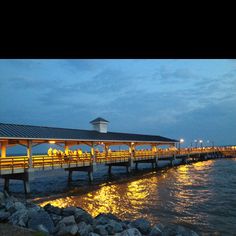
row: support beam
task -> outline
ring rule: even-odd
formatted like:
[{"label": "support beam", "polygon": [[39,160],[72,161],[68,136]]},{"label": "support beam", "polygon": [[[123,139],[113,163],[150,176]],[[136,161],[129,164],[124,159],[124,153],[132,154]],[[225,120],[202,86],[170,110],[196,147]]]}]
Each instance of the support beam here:
[{"label": "support beam", "polygon": [[127,172],[130,172],[134,167],[134,159],[135,151],[135,147],[134,143],[131,143],[129,146],[130,157],[129,158],[129,170],[127,166]]},{"label": "support beam", "polygon": [[4,178],[4,190],[8,192],[9,192],[9,187],[10,179],[8,178]]},{"label": "support beam", "polygon": [[92,165],[92,170],[96,170],[96,162],[95,149],[93,141],[92,143],[91,148],[91,152],[90,150],[92,161],[91,159],[92,163],[91,162]]},{"label": "support beam", "polygon": [[93,171],[92,170],[88,171],[88,173],[89,181],[92,182],[93,180]]},{"label": "support beam", "polygon": [[6,156],[7,147],[8,141],[2,141],[1,144],[1,158],[5,158]]},{"label": "support beam", "polygon": [[32,168],[33,167],[32,152],[32,140],[28,140],[27,150],[27,154],[28,160],[29,168]]},{"label": "support beam", "polygon": [[176,159],[176,155],[174,154],[170,160],[170,166],[173,167],[174,166],[174,162]]},{"label": "support beam", "polygon": [[155,168],[158,168],[158,157],[157,146],[156,145],[152,145],[152,151],[155,152]]},{"label": "support beam", "polygon": [[30,184],[28,179],[25,179],[24,182],[24,186],[25,194],[29,194],[30,192]]},{"label": "support beam", "polygon": [[68,175],[68,183],[72,181],[72,175],[73,171],[71,170],[67,171],[69,172]]},{"label": "support beam", "polygon": [[109,165],[108,168],[108,174],[111,175],[112,165]]}]

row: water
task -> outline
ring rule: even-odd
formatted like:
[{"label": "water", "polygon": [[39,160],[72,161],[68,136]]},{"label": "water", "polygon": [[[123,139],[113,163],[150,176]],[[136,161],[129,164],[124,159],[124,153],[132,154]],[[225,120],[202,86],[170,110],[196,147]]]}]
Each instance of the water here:
[{"label": "water", "polygon": [[[40,204],[43,206],[48,203],[61,207],[72,206],[80,206],[95,216],[101,212],[110,212],[116,215],[122,219],[134,219],[140,217],[146,218],[154,224],[160,222],[165,224],[172,223],[180,224],[188,227],[203,235],[236,235],[236,159],[225,159],[211,160],[154,171],[150,170],[150,165],[140,164],[143,169],[132,175],[125,174],[125,168],[114,168],[112,177],[107,177],[107,168],[103,167],[95,174],[95,182],[89,185],[86,173],[77,173],[73,174],[73,182],[68,187],[65,171],[52,171],[36,173],[35,179],[32,183],[32,193],[31,197],[32,201]],[[18,181],[11,185],[12,192],[17,196],[23,196],[19,193],[24,190],[22,183]]]}]

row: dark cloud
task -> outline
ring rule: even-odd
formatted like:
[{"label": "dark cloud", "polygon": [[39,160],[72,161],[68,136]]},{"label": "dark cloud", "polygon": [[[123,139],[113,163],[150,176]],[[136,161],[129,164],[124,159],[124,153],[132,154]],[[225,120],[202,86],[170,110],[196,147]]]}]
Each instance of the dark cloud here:
[{"label": "dark cloud", "polygon": [[167,67],[163,67],[163,65],[160,69],[160,75],[161,79],[167,82],[170,80],[174,80],[176,81],[183,80],[183,81],[191,79],[197,79],[198,77],[198,76],[194,74],[187,68],[183,68],[177,69],[173,71],[169,68]]}]

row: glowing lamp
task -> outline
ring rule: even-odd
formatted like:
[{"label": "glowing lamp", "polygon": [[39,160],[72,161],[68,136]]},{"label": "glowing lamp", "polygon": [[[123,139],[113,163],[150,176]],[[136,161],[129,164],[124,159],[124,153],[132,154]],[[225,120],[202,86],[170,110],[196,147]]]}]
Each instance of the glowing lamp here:
[{"label": "glowing lamp", "polygon": [[55,141],[49,141],[50,144],[55,144]]}]

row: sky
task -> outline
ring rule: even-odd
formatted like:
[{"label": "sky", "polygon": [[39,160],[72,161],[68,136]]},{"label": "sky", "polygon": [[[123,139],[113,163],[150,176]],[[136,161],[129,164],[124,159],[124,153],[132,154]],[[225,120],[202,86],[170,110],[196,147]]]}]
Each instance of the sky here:
[{"label": "sky", "polygon": [[196,59],[97,59],[56,59],[26,59],[15,60],[11,59],[0,59],[0,105],[1,109],[0,116],[0,123],[10,123],[82,129],[90,130],[92,126],[89,122],[97,117],[103,117],[109,121],[108,130],[114,132],[123,132],[158,135],[176,139],[184,138],[184,146],[190,146],[192,141],[202,139],[205,145],[208,140],[216,145],[229,145],[236,144],[236,60]]}]

